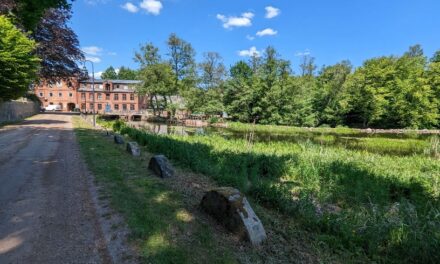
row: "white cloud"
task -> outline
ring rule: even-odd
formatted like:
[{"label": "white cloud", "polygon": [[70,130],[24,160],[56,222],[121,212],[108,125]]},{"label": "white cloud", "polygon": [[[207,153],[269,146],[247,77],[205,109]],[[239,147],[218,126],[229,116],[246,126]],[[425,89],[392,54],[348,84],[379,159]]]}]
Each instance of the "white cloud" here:
[{"label": "white cloud", "polygon": [[223,22],[223,26],[224,28],[241,27],[247,27],[252,25],[252,19],[254,16],[254,14],[250,12],[246,12],[241,14],[241,16],[237,17],[238,16],[233,16],[225,17],[227,16],[221,14],[217,14],[216,18]]},{"label": "white cloud", "polygon": [[244,57],[249,56],[247,57],[255,56],[259,57],[260,56],[260,52],[257,50],[255,46],[252,47],[248,50],[244,50],[238,51],[238,55]]},{"label": "white cloud", "polygon": [[110,0],[84,0],[85,3],[89,5],[96,5],[101,4],[105,4]]},{"label": "white cloud", "polygon": [[266,28],[266,29],[257,32],[256,35],[260,37],[267,36],[272,36],[277,34],[278,32],[270,28]]},{"label": "white cloud", "polygon": [[310,50],[308,49],[306,49],[306,50],[298,52],[295,53],[295,55],[296,57],[307,56],[311,54]]},{"label": "white cloud", "polygon": [[245,37],[249,40],[251,40],[251,41],[255,39],[255,37],[250,35],[248,35]]},{"label": "white cloud", "polygon": [[277,16],[281,13],[281,10],[272,6],[267,6],[266,8],[265,6],[266,13],[265,17],[269,19],[273,18]]},{"label": "white cloud", "polygon": [[92,55],[97,56],[95,55],[100,55],[103,49],[99,47],[95,46],[89,46],[87,47],[82,47],[81,49],[85,54]]},{"label": "white cloud", "polygon": [[156,0],[144,0],[140,3],[140,7],[148,12],[154,15],[159,15],[161,10],[163,7],[162,3],[160,1]]},{"label": "white cloud", "polygon": [[139,8],[130,2],[128,2],[123,5],[121,7],[129,12],[133,13],[137,13],[139,10]]},{"label": "white cloud", "polygon": [[[98,71],[100,72],[95,72],[94,74],[94,78],[99,79],[100,79],[103,73],[103,71]],[[89,76],[92,76],[92,73],[89,73]]]},{"label": "white cloud", "polygon": [[92,61],[93,63],[97,63],[101,62],[101,59],[99,57],[91,56],[86,56],[86,60]]},{"label": "white cloud", "polygon": [[107,54],[111,56],[115,56],[118,54],[115,52],[108,52]]}]

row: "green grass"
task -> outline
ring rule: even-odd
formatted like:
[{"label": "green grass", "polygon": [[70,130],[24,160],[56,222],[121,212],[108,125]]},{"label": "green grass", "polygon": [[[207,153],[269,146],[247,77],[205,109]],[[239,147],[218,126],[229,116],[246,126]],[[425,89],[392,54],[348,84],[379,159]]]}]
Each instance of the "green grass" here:
[{"label": "green grass", "polygon": [[212,234],[213,230],[206,224],[198,220],[184,206],[180,194],[173,191],[160,180],[150,174],[147,168],[147,161],[141,158],[133,158],[121,147],[117,146],[101,133],[92,129],[90,125],[79,118],[73,117],[75,130],[83,156],[98,182],[104,186],[105,193],[99,195],[109,197],[112,206],[123,215],[131,232],[131,238],[138,247],[144,263],[237,263],[231,249],[215,240]]},{"label": "green grass", "polygon": [[[238,188],[263,206],[277,209],[296,221],[302,229],[313,232],[318,240],[336,252],[350,252],[355,255],[366,256],[372,261],[380,263],[440,263],[440,161],[425,155],[399,156],[376,154],[365,151],[331,147],[311,143],[265,142],[250,144],[245,140],[238,139],[228,140],[219,136],[201,136],[155,135],[121,125],[119,131],[123,134],[127,134],[154,153],[161,153],[193,171],[209,175],[220,184],[233,186]],[[325,208],[340,208],[340,212],[333,212]]]}]

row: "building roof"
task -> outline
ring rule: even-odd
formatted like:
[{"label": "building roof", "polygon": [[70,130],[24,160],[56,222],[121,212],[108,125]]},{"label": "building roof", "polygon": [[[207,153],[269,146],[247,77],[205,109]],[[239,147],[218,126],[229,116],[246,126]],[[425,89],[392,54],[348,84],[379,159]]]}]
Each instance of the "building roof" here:
[{"label": "building roof", "polygon": [[[99,84],[100,83],[108,82],[120,84],[137,84],[142,82],[138,80],[111,80],[95,79],[94,82]],[[92,83],[92,79],[87,79],[89,80],[81,80],[80,83]]]}]

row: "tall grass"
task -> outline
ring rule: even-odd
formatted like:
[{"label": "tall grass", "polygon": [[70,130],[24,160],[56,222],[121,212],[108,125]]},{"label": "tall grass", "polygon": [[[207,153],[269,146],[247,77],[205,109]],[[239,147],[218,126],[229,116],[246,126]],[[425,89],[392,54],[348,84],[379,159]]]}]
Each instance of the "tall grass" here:
[{"label": "tall grass", "polygon": [[260,142],[253,143],[251,148],[246,140],[237,139],[227,140],[219,136],[201,136],[155,135],[122,125],[118,131],[123,134],[127,134],[152,152],[162,153],[186,167],[212,177],[221,184],[233,186],[251,196],[264,206],[279,210],[296,219],[303,227],[316,233],[320,240],[337,250],[348,250],[368,255],[373,261],[391,263],[440,263],[440,186],[439,181],[440,164],[438,160],[421,155],[406,157],[399,157],[338,148],[331,148],[310,143]]}]

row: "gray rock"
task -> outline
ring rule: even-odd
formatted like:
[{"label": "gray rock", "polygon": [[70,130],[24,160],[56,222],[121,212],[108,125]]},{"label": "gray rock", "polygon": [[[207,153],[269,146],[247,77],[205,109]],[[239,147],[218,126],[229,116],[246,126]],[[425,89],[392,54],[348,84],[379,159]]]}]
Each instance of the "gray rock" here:
[{"label": "gray rock", "polygon": [[124,139],[121,135],[115,134],[114,137],[114,142],[117,144],[123,144],[125,143]]},{"label": "gray rock", "polygon": [[241,239],[250,241],[252,245],[256,246],[262,243],[267,238],[265,230],[260,220],[254,212],[246,198],[236,189],[228,187],[224,187],[222,188],[217,188],[210,191],[205,194],[201,202],[201,207],[209,214],[229,230],[235,234]]},{"label": "gray rock", "polygon": [[140,156],[140,150],[139,146],[137,142],[128,142],[126,147],[127,153],[128,151],[131,155],[136,156]]},{"label": "gray rock", "polygon": [[154,155],[150,160],[148,168],[150,169],[161,178],[169,178],[174,176],[174,170],[167,158],[163,155]]}]

